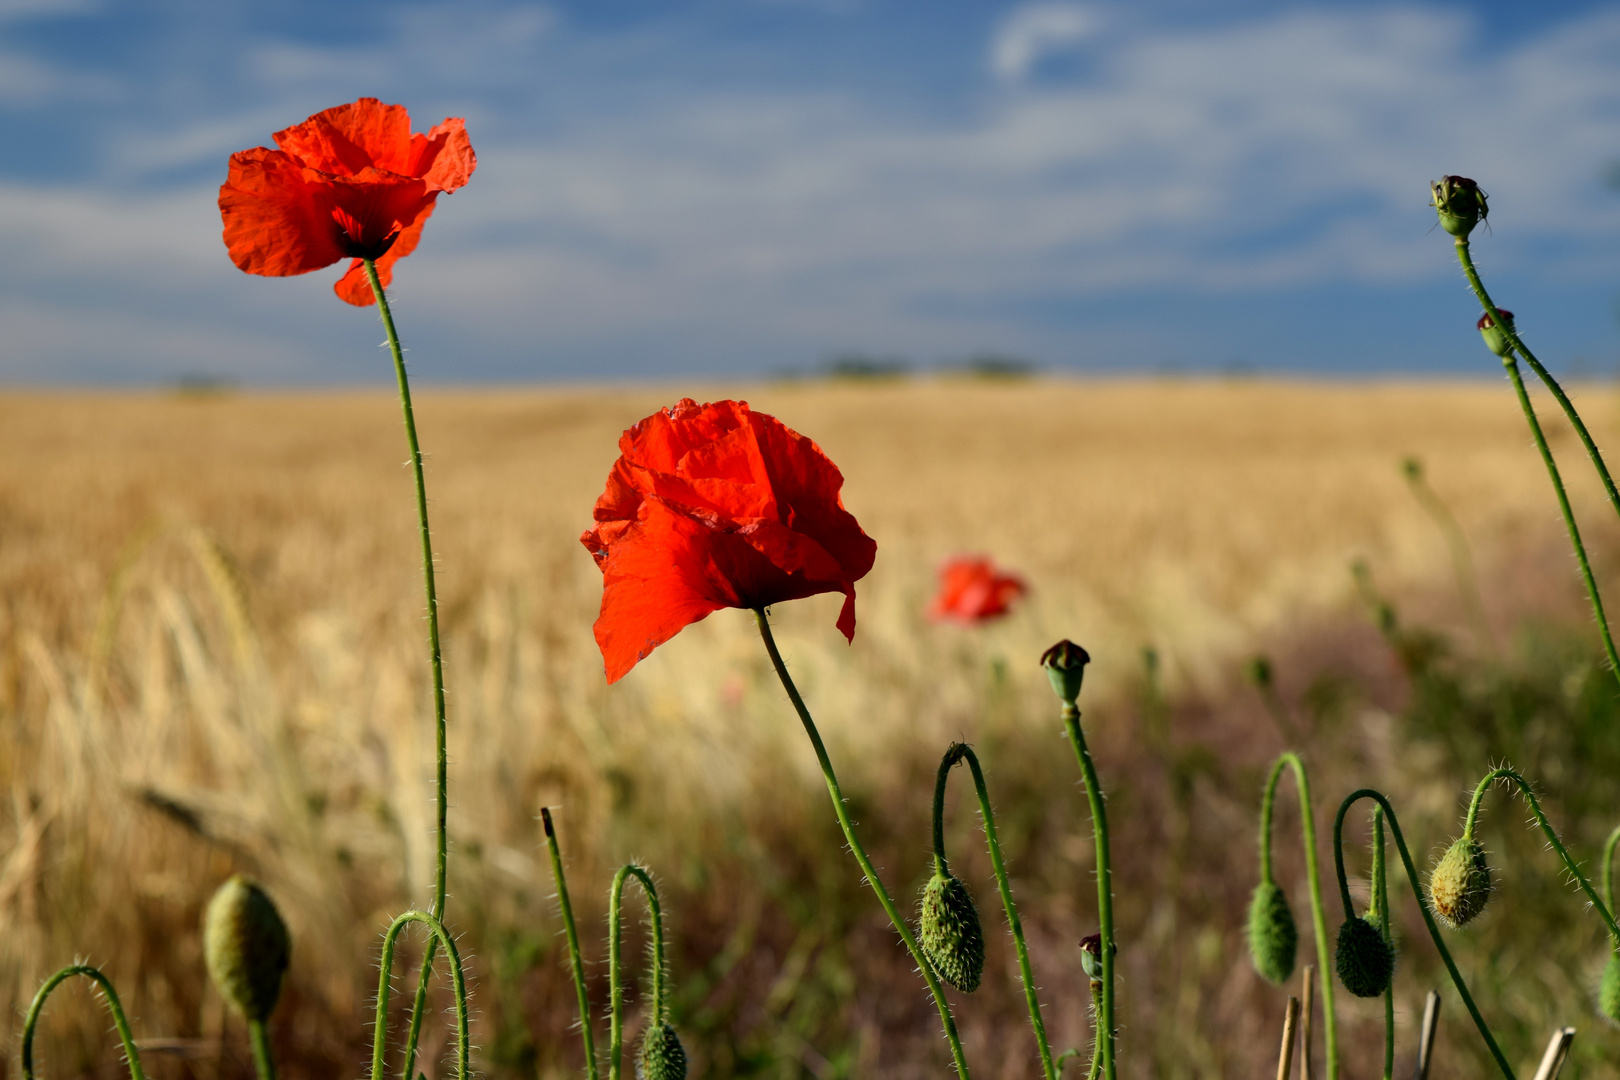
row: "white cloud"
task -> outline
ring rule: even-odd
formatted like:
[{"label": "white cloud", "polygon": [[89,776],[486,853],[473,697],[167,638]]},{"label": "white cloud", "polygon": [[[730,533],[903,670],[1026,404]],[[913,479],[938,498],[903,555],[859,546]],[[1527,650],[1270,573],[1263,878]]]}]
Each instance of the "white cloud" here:
[{"label": "white cloud", "polygon": [[1071,48],[1093,37],[1103,22],[1095,9],[1080,4],[1043,2],[1022,6],[1005,19],[993,38],[990,51],[990,69],[1003,80],[1021,80],[1045,56]]}]

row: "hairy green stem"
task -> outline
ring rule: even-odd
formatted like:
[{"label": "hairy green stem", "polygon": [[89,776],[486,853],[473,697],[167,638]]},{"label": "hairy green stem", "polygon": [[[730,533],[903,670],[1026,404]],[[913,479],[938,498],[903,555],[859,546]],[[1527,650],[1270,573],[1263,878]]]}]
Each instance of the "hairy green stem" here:
[{"label": "hairy green stem", "polygon": [[1080,766],[1093,822],[1100,935],[1101,986],[1100,1039],[1102,1050],[1102,1068],[1108,1080],[1116,1080],[1116,1030],[1114,991],[1115,957],[1116,950],[1113,919],[1109,833],[1103,794],[1080,724],[1080,713],[1074,702],[1065,702],[1062,711],[1066,732]]},{"label": "hairy green stem", "polygon": [[398,936],[408,923],[417,922],[426,926],[443,948],[448,958],[455,1002],[457,1029],[457,1080],[467,1080],[469,1070],[468,1007],[462,964],[454,942],[439,920],[429,913],[412,910],[395,917],[384,937],[376,1005],[371,1077],[384,1077],[387,1023],[387,1010],[390,993],[394,955]]},{"label": "hairy green stem", "polygon": [[1464,823],[1464,839],[1472,840],[1483,798],[1490,786],[1499,779],[1508,780],[1515,784],[1529,805],[1541,830],[1571,876],[1575,879],[1603,920],[1616,948],[1620,948],[1620,929],[1612,912],[1612,894],[1609,890],[1609,856],[1612,852],[1616,834],[1612,834],[1605,851],[1603,872],[1607,902],[1600,895],[1572,858],[1548,819],[1528,781],[1512,768],[1503,767],[1490,771],[1476,786]]},{"label": "hairy green stem", "polygon": [[[1393,946],[1390,925],[1390,906],[1388,897],[1383,808],[1375,806],[1372,819],[1373,839],[1373,871],[1372,894],[1381,934]],[[1393,1080],[1394,1054],[1394,1022],[1393,978],[1384,993],[1384,1080]]]},{"label": "hairy green stem", "polygon": [[984,831],[996,881],[1015,946],[1021,978],[1033,1032],[1047,1080],[1056,1080],[1057,1068],[1053,1061],[1041,1012],[1022,926],[1012,895],[994,819],[986,782],[976,754],[967,744],[956,743],[951,746],[942,760],[937,777],[934,801],[933,834],[936,872],[948,873],[943,844],[943,803],[949,772],[959,761],[966,760],[974,780]]},{"label": "hairy green stem", "polygon": [[1325,1023],[1325,1053],[1327,1080],[1338,1080],[1337,1031],[1331,958],[1318,858],[1313,809],[1309,782],[1305,766],[1297,754],[1291,751],[1280,755],[1272,767],[1264,792],[1261,813],[1261,872],[1263,881],[1272,882],[1271,837],[1275,795],[1284,768],[1291,769],[1299,799],[1319,980]]},{"label": "hairy green stem", "polygon": [[1612,675],[1620,683],[1620,655],[1616,649],[1600,595],[1561,476],[1521,377],[1514,351],[1522,354],[1554,392],[1586,447],[1603,482],[1612,504],[1620,512],[1620,496],[1596,447],[1571,404],[1551,376],[1530,354],[1512,327],[1491,300],[1474,266],[1466,238],[1458,237],[1455,244],[1460,263],[1479,301],[1497,328],[1503,332],[1512,346],[1503,363],[1551,480],[1599,628]]},{"label": "hairy green stem", "polygon": [[969,1072],[952,1013],[931,965],[922,952],[906,921],[899,912],[856,834],[829,757],[814,721],[792,679],[776,645],[765,609],[753,610],[760,634],[774,669],[792,704],[813,747],[840,826],[850,849],[872,889],[923,977],[935,1002],[953,1057],[958,1076],[967,1080]]},{"label": "hairy green stem", "polygon": [[34,997],[26,1015],[23,1031],[21,1051],[21,1063],[24,1080],[35,1080],[33,1046],[37,1024],[47,998],[62,983],[72,977],[79,976],[90,979],[101,991],[122,1043],[131,1080],[144,1080],[144,1075],[131,1029],[117,994],[110,980],[96,967],[88,965],[72,965],[56,972],[41,987]]},{"label": "hairy green stem", "polygon": [[597,1080],[598,1072],[584,967],[576,924],[567,887],[559,846],[549,808],[542,808],[541,815],[569,952],[573,980],[575,985],[583,1046],[589,1080]]},{"label": "hairy green stem", "polygon": [[1101,1021],[1102,1008],[1101,987],[1098,981],[1094,980],[1089,983],[1092,999],[1094,1027],[1093,1052],[1086,1080],[1098,1080],[1104,1057],[1104,1048],[1103,1029]]},{"label": "hairy green stem", "polygon": [[276,1072],[266,1026],[262,1019],[249,1019],[248,1025],[252,1055],[258,1080],[276,1080]]},{"label": "hairy green stem", "polygon": [[[396,374],[415,487],[422,552],[430,660],[435,712],[437,829],[436,874],[431,913],[437,920],[444,921],[447,883],[447,789],[446,706],[436,592],[433,549],[430,535],[424,468],[415,422],[403,352],[387,298],[373,260],[365,259],[364,266],[384,324]],[[435,955],[436,939],[430,939],[423,957],[407,1042],[401,1080],[413,1080],[416,1052]]]},{"label": "hairy green stem", "polygon": [[1350,793],[1341,804],[1335,819],[1333,845],[1339,887],[1347,921],[1354,916],[1354,905],[1349,891],[1343,856],[1342,840],[1343,826],[1347,812],[1355,802],[1363,798],[1373,799],[1384,810],[1408,880],[1429,933],[1463,1002],[1499,1068],[1507,1080],[1515,1080],[1514,1074],[1472,997],[1441,935],[1422,889],[1418,875],[1395,814],[1386,797],[1375,789],[1363,788]]},{"label": "hairy green stem", "polygon": [[1601,873],[1602,891],[1606,905],[1612,914],[1614,910],[1613,877],[1613,855],[1617,845],[1620,844],[1620,825],[1609,834],[1605,844],[1602,860]]},{"label": "hairy green stem", "polygon": [[619,1080],[621,1073],[622,1023],[621,913],[623,887],[628,877],[634,876],[643,888],[650,914],[652,945],[651,1003],[650,1007],[649,1030],[667,1021],[667,1007],[665,999],[667,978],[662,913],[655,885],[644,868],[632,864],[622,867],[615,876],[610,893],[609,920],[610,1036],[609,1080]]}]

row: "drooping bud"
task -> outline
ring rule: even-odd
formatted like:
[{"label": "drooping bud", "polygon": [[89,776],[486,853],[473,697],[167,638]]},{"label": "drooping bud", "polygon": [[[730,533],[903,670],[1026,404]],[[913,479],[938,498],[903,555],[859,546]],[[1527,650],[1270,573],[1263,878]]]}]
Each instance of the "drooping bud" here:
[{"label": "drooping bud", "polygon": [[[1506,359],[1512,351],[1512,344],[1503,328],[1496,326],[1488,311],[1477,321],[1476,326],[1489,350],[1500,358]],[[1498,308],[1507,329],[1514,329],[1514,317],[1512,312],[1506,309]]]},{"label": "drooping bud", "polygon": [[1297,926],[1286,895],[1275,881],[1262,881],[1254,892],[1248,912],[1248,938],[1252,960],[1257,972],[1273,985],[1283,985],[1291,976],[1294,969],[1299,938]]},{"label": "drooping bud", "polygon": [[1394,949],[1378,928],[1364,918],[1352,916],[1341,926],[1336,945],[1336,967],[1340,980],[1349,992],[1356,996],[1369,998],[1381,995],[1388,987],[1392,979],[1395,963]]},{"label": "drooping bud", "polygon": [[1090,656],[1084,649],[1065,639],[1048,649],[1041,657],[1041,664],[1045,668],[1054,691],[1066,705],[1073,705],[1078,697],[1082,686],[1085,666],[1090,662]]},{"label": "drooping bud", "polygon": [[1620,1024],[1620,955],[1611,951],[1601,979],[1598,996],[1598,1010],[1601,1015],[1616,1024]]},{"label": "drooping bud", "polygon": [[1487,904],[1493,889],[1491,871],[1483,847],[1470,837],[1462,837],[1453,843],[1434,867],[1428,885],[1428,901],[1433,913],[1451,928],[1459,928],[1477,917]]},{"label": "drooping bud", "polygon": [[1462,176],[1448,175],[1431,184],[1432,205],[1436,208],[1440,226],[1448,233],[1459,238],[1466,238],[1478,222],[1488,217],[1487,197],[1474,180]]},{"label": "drooping bud", "polygon": [[648,1028],[643,1036],[637,1057],[636,1070],[638,1080],[685,1080],[687,1072],[687,1059],[684,1048],[672,1026],[667,1023],[660,1023]]},{"label": "drooping bud", "polygon": [[925,955],[940,977],[954,987],[965,992],[974,992],[980,981],[984,965],[985,951],[982,929],[976,907],[967,886],[953,875],[936,872],[924,888],[920,900],[920,939]]},{"label": "drooping bud", "polygon": [[283,975],[289,964],[290,942],[288,931],[269,895],[256,882],[237,874],[223,883],[208,905],[204,922],[204,944],[207,969],[221,994],[245,1019],[261,1021],[268,1017],[278,1000]]}]

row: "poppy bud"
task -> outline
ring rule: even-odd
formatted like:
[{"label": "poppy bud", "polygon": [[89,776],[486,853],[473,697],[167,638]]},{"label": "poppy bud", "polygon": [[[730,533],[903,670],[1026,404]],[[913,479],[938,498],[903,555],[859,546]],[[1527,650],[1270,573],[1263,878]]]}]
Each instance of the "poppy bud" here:
[{"label": "poppy bud", "polygon": [[920,901],[920,938],[924,953],[940,977],[954,987],[965,992],[973,992],[979,984],[984,965],[985,953],[982,931],[976,907],[965,884],[953,875],[936,872],[924,888]]},{"label": "poppy bud", "polygon": [[286,927],[269,895],[255,882],[236,874],[222,885],[207,906],[204,923],[204,945],[207,970],[223,997],[248,1020],[262,1021],[271,1013],[278,999],[282,978],[289,962],[290,938]]},{"label": "poppy bud", "polygon": [[1613,1023],[1620,1024],[1620,956],[1611,951],[1609,958],[1605,967],[1599,989],[1598,1000],[1598,1012]]},{"label": "poppy bud", "polygon": [[[1082,969],[1093,983],[1099,983],[1102,978],[1101,934],[1098,932],[1084,937],[1080,942]],[[1117,946],[1111,946],[1111,953],[1117,954]]]},{"label": "poppy bud", "polygon": [[1488,216],[1487,197],[1474,180],[1460,176],[1448,175],[1431,184],[1432,205],[1436,208],[1440,226],[1448,233],[1459,238],[1466,238],[1478,222]]},{"label": "poppy bud", "polygon": [[1047,650],[1041,657],[1041,664],[1045,668],[1054,691],[1066,705],[1073,705],[1077,699],[1082,686],[1085,665],[1090,662],[1089,654],[1082,648],[1065,639]]},{"label": "poppy bud", "polygon": [[1262,881],[1253,893],[1248,916],[1248,938],[1252,961],[1257,972],[1273,985],[1283,985],[1294,970],[1299,934],[1286,894],[1275,881]]},{"label": "poppy bud", "polygon": [[1262,655],[1257,655],[1250,660],[1245,669],[1245,674],[1254,687],[1264,692],[1270,690],[1273,684],[1273,673],[1272,666],[1268,658]]},{"label": "poppy bud", "polygon": [[[1500,358],[1506,359],[1512,353],[1512,343],[1502,328],[1495,325],[1489,313],[1484,313],[1477,322],[1476,326],[1489,350]],[[1508,330],[1514,329],[1514,317],[1511,311],[1499,308],[1500,313]]]},{"label": "poppy bud", "polygon": [[1369,998],[1379,996],[1389,987],[1393,974],[1395,959],[1393,948],[1377,927],[1364,918],[1352,916],[1341,926],[1336,945],[1336,967],[1340,980],[1349,992],[1356,996]]},{"label": "poppy bud", "polygon": [[636,1070],[638,1080],[685,1080],[687,1072],[687,1058],[683,1047],[673,1027],[666,1022],[648,1028],[642,1039],[637,1059]]},{"label": "poppy bud", "polygon": [[1428,898],[1431,911],[1451,928],[1458,928],[1471,921],[1484,909],[1493,889],[1491,872],[1483,847],[1470,837],[1464,836],[1452,844],[1433,869],[1428,885]]}]

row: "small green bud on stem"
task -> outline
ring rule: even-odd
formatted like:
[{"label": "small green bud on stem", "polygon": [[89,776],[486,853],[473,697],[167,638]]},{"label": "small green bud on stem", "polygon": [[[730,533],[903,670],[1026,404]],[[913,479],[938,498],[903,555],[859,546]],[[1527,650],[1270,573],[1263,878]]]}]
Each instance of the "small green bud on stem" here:
[{"label": "small green bud on stem", "polygon": [[952,986],[965,992],[975,991],[981,979],[985,960],[985,948],[981,924],[972,896],[964,883],[953,875],[936,872],[925,886],[920,899],[920,941],[925,954],[939,976]]},{"label": "small green bud on stem", "polygon": [[1483,911],[1493,890],[1491,871],[1483,847],[1476,841],[1466,836],[1457,840],[1450,846],[1432,871],[1428,886],[1429,907],[1441,921],[1451,928],[1458,928],[1471,921]]},{"label": "small green bud on stem", "polygon": [[685,1080],[687,1073],[687,1059],[684,1049],[673,1027],[667,1023],[659,1023],[648,1028],[643,1036],[637,1057],[636,1074],[639,1080]]},{"label": "small green bud on stem", "polygon": [[273,1010],[279,996],[283,975],[289,964],[290,942],[288,931],[272,900],[260,885],[238,874],[223,883],[208,905],[204,922],[204,939],[206,966],[221,995],[249,1021],[264,1021]]},{"label": "small green bud on stem", "polygon": [[1262,881],[1254,891],[1248,914],[1248,938],[1252,961],[1257,972],[1273,985],[1281,985],[1289,979],[1294,969],[1299,938],[1297,926],[1286,895],[1282,888],[1274,881]]},{"label": "small green bud on stem", "polygon": [[1041,657],[1041,664],[1045,668],[1054,691],[1066,705],[1074,705],[1080,693],[1084,676],[1084,669],[1091,659],[1086,650],[1066,639],[1048,649]]},{"label": "small green bud on stem", "polygon": [[1363,917],[1351,916],[1340,927],[1336,948],[1336,967],[1340,980],[1349,992],[1358,997],[1371,998],[1380,996],[1388,987],[1392,979],[1395,963],[1393,948],[1377,927]]},{"label": "small green bud on stem", "polygon": [[[1082,968],[1095,987],[1102,979],[1101,933],[1097,932],[1082,938],[1080,942]],[[1113,946],[1112,951],[1117,954],[1117,946]]]},{"label": "small green bud on stem", "polygon": [[1440,226],[1448,233],[1460,239],[1466,238],[1478,222],[1488,217],[1487,196],[1472,179],[1454,175],[1448,175],[1431,184],[1432,205],[1436,209]]},{"label": "small green bud on stem", "polygon": [[[1488,349],[1495,355],[1505,360],[1511,355],[1513,347],[1509,338],[1502,327],[1497,327],[1488,311],[1480,317],[1476,324]],[[1514,330],[1514,314],[1507,309],[1497,308],[1508,330]]]}]

